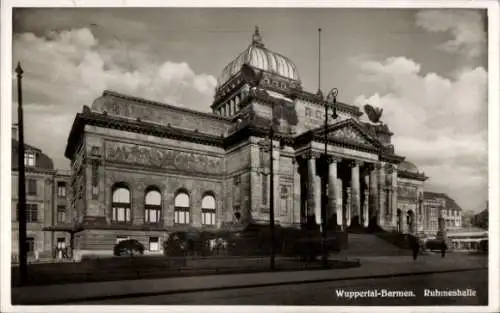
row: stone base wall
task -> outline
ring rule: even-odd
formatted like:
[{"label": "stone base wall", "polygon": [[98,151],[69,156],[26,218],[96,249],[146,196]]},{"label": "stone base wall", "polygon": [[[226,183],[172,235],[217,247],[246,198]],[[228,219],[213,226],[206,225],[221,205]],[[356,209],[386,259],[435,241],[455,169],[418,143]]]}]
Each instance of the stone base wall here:
[{"label": "stone base wall", "polygon": [[97,254],[107,254],[112,253],[118,236],[125,236],[131,239],[137,240],[144,245],[145,251],[149,251],[149,237],[159,237],[159,248],[161,252],[163,246],[163,242],[168,239],[168,235],[166,232],[158,231],[148,231],[126,230],[120,230],[112,229],[108,230],[94,229],[87,229],[75,235],[75,250],[82,252],[83,251],[93,251]]}]

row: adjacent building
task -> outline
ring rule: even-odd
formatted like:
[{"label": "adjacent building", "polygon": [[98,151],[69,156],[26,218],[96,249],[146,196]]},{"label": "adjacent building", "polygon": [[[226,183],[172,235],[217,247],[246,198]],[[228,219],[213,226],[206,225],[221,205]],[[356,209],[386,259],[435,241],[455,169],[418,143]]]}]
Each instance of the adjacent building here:
[{"label": "adjacent building", "polygon": [[[397,152],[391,141],[392,133],[387,125],[380,121],[380,115],[364,114],[358,106],[336,101],[336,117],[332,116],[333,97],[303,90],[297,67],[288,57],[266,48],[257,28],[248,46],[223,68],[219,76],[210,113],[200,112],[119,93],[108,90],[76,115],[68,140],[65,155],[71,162],[71,205],[75,210],[75,248],[79,255],[90,253],[110,253],[115,243],[126,238],[134,238],[142,242],[150,252],[159,252],[163,243],[173,231],[194,228],[216,228],[225,223],[240,222],[269,223],[270,203],[274,201],[275,219],[282,227],[302,227],[307,223],[320,223],[322,203],[326,200],[321,197],[322,184],[326,185],[328,200],[326,210],[329,222],[340,228],[377,226],[384,229],[405,232],[424,231],[430,217],[424,209],[424,183],[427,177]],[[328,127],[324,127],[325,105],[330,106]],[[274,200],[269,195],[271,179],[274,183]],[[271,143],[273,147],[272,159],[269,158]],[[270,172],[270,161],[275,169]]]},{"label": "adjacent building", "polygon": [[[69,238],[65,232],[48,232],[43,230],[59,224],[70,223],[72,210],[68,202],[68,188],[70,176],[68,172],[58,171],[54,168],[52,159],[39,149],[26,143],[24,161],[26,169],[26,193],[27,237],[28,255],[29,259],[53,257],[57,246],[62,247],[70,246]],[[18,188],[19,178],[18,153],[19,143],[17,137],[17,128],[13,127],[12,132],[12,216],[12,252],[14,260],[18,258]]]},{"label": "adjacent building", "polygon": [[439,227],[439,218],[442,217],[445,229],[446,230],[456,230],[462,228],[462,209],[454,200],[444,193],[428,192],[424,192],[424,206],[426,214],[428,215],[427,224],[425,228],[425,233],[436,234]]}]

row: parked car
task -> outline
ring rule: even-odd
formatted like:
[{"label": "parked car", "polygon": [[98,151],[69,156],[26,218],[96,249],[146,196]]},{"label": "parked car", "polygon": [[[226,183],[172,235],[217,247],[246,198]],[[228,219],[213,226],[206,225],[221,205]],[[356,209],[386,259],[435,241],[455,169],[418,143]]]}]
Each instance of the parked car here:
[{"label": "parked car", "polygon": [[142,255],[144,252],[144,246],[138,241],[134,239],[127,239],[129,240],[124,240],[120,242],[114,246],[114,255],[117,256],[129,256]]}]

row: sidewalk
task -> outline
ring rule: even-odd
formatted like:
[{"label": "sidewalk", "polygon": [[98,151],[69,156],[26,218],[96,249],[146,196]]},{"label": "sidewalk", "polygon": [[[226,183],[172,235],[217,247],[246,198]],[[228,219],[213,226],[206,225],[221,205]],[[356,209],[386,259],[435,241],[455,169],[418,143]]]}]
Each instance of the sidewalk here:
[{"label": "sidewalk", "polygon": [[12,289],[12,304],[61,304],[89,300],[96,300],[110,298],[128,297],[189,292],[199,292],[207,290],[252,287],[325,281],[385,277],[408,275],[428,274],[438,272],[451,272],[487,268],[488,261],[486,257],[480,256],[468,256],[450,254],[444,259],[437,255],[429,255],[421,257],[415,261],[410,257],[405,256],[389,257],[360,257],[361,267],[348,269],[319,270],[311,271],[262,273],[184,277],[161,279],[152,279],[87,283],[60,285],[21,287]]}]

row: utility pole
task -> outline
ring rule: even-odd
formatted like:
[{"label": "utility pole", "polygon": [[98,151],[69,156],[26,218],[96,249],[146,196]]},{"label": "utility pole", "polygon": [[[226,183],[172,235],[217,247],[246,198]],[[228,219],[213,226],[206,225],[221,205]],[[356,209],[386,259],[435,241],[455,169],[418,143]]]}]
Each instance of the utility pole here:
[{"label": "utility pole", "polygon": [[22,83],[21,85],[23,71],[19,62],[16,68],[17,78],[18,106],[18,134],[19,138],[18,149],[18,168],[19,172],[18,183],[18,220],[19,224],[18,231],[19,267],[19,276],[21,285],[25,285],[27,278],[27,241],[26,226],[27,222],[26,209],[26,194],[25,171],[25,166],[24,159],[25,155],[24,136],[23,111],[22,106],[23,102],[22,95]]}]

